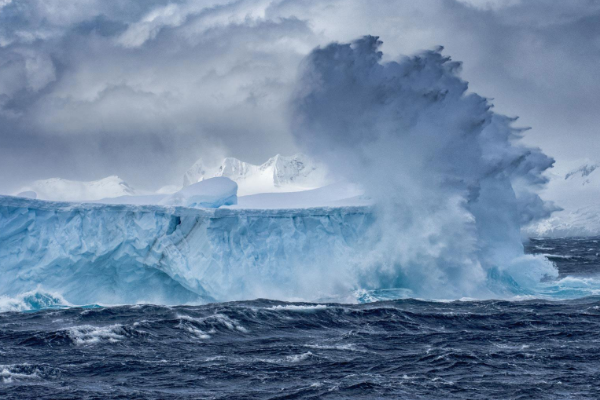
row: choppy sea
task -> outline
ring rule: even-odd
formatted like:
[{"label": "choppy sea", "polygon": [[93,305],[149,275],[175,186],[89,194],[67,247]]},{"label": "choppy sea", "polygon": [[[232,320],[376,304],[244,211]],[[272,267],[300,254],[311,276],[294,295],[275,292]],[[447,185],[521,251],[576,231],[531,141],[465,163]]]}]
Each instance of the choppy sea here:
[{"label": "choppy sea", "polygon": [[[356,305],[337,304],[290,303],[266,300],[173,307],[146,305],[52,309],[0,313],[0,399],[381,399],[600,399],[600,297],[589,296],[570,300],[533,299],[437,302],[408,299]],[[593,278],[600,275],[599,238],[586,239],[532,240],[527,246],[529,252],[547,254],[559,269],[561,277]]]}]

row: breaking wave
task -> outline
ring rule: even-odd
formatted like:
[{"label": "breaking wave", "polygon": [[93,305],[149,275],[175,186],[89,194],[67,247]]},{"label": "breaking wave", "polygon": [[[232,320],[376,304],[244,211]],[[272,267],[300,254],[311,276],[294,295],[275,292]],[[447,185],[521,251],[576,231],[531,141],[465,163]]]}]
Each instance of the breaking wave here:
[{"label": "breaking wave", "polygon": [[58,309],[68,307],[72,305],[64,299],[61,295],[49,293],[42,291],[30,291],[18,295],[14,297],[4,296],[5,295],[0,296],[0,312],[23,311],[32,311],[46,309]]}]

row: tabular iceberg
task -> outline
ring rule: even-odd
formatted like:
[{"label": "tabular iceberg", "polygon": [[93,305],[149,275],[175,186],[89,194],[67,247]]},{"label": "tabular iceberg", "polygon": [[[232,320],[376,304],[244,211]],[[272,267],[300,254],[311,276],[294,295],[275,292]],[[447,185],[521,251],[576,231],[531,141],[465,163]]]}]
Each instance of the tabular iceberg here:
[{"label": "tabular iceberg", "polygon": [[[288,299],[325,297],[344,286],[344,277],[341,271],[366,239],[373,217],[369,207],[350,207],[286,210],[198,209],[180,207],[58,203],[20,198],[0,196],[0,295],[13,297],[34,290],[56,293],[72,304],[110,304],[148,302],[169,304],[264,297]],[[350,282],[342,291],[352,288]]]}]

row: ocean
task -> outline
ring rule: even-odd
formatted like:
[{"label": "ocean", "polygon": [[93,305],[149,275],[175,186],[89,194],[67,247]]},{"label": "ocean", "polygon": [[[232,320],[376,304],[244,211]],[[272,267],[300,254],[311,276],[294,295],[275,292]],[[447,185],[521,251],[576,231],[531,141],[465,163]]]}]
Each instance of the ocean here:
[{"label": "ocean", "polygon": [[[291,303],[264,299],[193,306],[132,305],[112,307],[89,306],[0,313],[0,399],[399,399],[600,399],[600,297],[591,289],[586,297],[565,299],[521,297],[510,300],[487,300],[433,301],[406,299],[359,304],[313,303]],[[600,275],[599,238],[584,239],[532,239],[526,246],[529,253],[545,254],[558,266],[560,278],[571,277],[582,282]]]}]

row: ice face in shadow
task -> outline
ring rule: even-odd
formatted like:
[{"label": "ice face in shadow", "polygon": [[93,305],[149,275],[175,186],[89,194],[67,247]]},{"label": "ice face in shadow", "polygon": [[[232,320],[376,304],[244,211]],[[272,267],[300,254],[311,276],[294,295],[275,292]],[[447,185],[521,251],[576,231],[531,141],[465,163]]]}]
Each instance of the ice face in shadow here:
[{"label": "ice face in shadow", "polygon": [[524,255],[520,232],[520,224],[548,216],[555,208],[538,197],[534,190],[547,183],[542,174],[554,161],[538,149],[526,147],[518,143],[521,130],[512,127],[513,119],[493,113],[487,99],[467,91],[468,84],[457,76],[461,66],[441,54],[441,49],[383,63],[379,38],[368,36],[352,43],[344,44],[335,43],[313,51],[304,61],[292,106],[294,135],[307,154],[326,165],[333,174],[360,184],[376,204],[378,239],[373,240],[374,245],[354,262],[362,272],[362,287],[377,289],[409,289],[415,296],[458,298],[463,296],[480,297],[502,292],[507,288],[530,288],[546,276],[556,276],[556,271],[547,260]]}]

